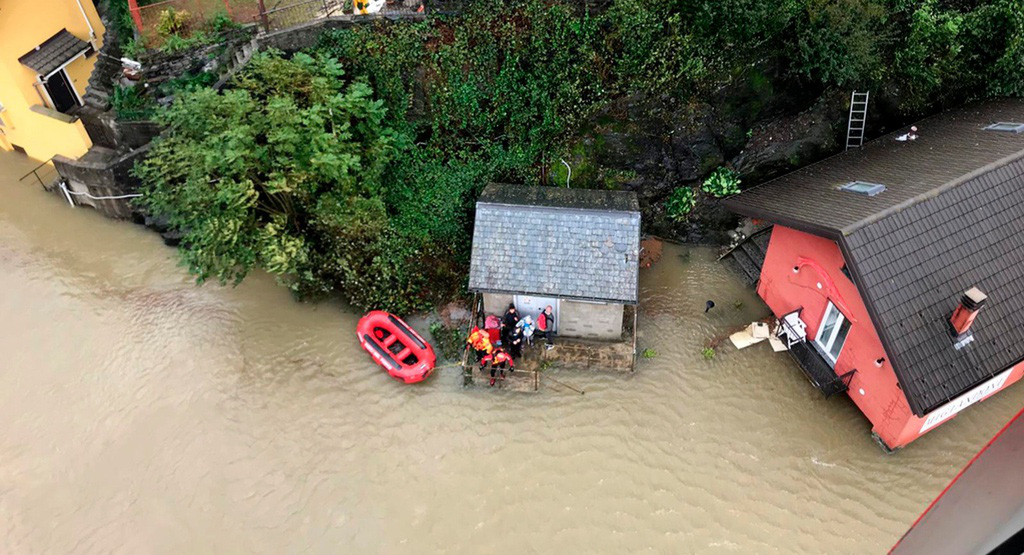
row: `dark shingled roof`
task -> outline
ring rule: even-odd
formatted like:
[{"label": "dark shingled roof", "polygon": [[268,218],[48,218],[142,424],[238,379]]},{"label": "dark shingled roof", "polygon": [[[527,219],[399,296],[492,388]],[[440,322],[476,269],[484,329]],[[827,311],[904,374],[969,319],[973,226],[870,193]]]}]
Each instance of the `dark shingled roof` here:
[{"label": "dark shingled roof", "polygon": [[32,69],[41,75],[46,76],[88,48],[89,44],[69,33],[66,29],[62,30],[45,41],[39,46],[17,59],[22,64]]},{"label": "dark shingled roof", "polygon": [[[832,230],[847,234],[893,210],[898,210],[941,187],[1024,150],[1020,134],[982,130],[989,124],[999,122],[1024,122],[1024,102],[1017,100],[998,100],[968,106],[943,113],[917,123],[919,138],[913,141],[900,142],[893,139],[908,131],[909,127],[867,143],[862,149],[851,150],[787,174],[726,200],[726,206],[736,212],[754,217],[770,214],[769,220],[817,234]],[[837,189],[842,185],[853,181],[863,181],[885,185],[885,191],[872,198]]]},{"label": "dark shingled roof", "polygon": [[633,304],[637,303],[640,229],[640,215],[635,193],[491,184],[486,187],[477,204],[470,272],[469,287],[472,291],[517,293]]},{"label": "dark shingled roof", "polygon": [[[727,204],[737,212],[835,239],[839,243],[913,412],[922,416],[1024,359],[1024,211],[1024,135],[980,130],[995,121],[1024,121],[1024,101],[992,101],[936,116],[919,124],[919,140],[895,145],[890,135],[867,144],[862,152],[844,153],[734,197]],[[990,297],[972,327],[974,342],[956,351],[947,322],[964,291],[975,285]],[[879,182],[888,187],[875,198],[832,189],[840,179]]]}]

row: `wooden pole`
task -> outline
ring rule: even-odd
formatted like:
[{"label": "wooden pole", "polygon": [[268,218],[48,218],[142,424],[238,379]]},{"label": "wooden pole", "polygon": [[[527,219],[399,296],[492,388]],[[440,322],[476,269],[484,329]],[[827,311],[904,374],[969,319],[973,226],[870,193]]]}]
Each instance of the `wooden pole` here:
[{"label": "wooden pole", "polygon": [[[261,23],[265,32],[269,32],[269,22],[265,6],[264,0],[258,0],[258,6]],[[130,0],[133,2],[136,0]]]},{"label": "wooden pole", "polygon": [[565,383],[554,379],[549,376],[544,378],[569,389],[578,393],[582,395],[585,394],[585,391],[576,388]]}]

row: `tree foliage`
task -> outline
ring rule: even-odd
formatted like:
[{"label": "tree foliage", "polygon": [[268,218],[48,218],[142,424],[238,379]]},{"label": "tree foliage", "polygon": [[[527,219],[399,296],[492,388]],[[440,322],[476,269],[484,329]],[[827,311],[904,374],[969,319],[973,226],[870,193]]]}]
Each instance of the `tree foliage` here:
[{"label": "tree foliage", "polygon": [[273,52],[257,55],[227,92],[200,89],[184,93],[159,118],[168,128],[135,171],[146,187],[142,205],[150,212],[166,216],[172,225],[184,232],[182,259],[199,281],[240,282],[253,268],[264,268],[302,297],[318,296],[339,288],[360,305],[375,302],[372,291],[391,286],[408,289],[408,276],[396,275],[388,260],[411,256],[416,252],[391,229],[381,195],[381,175],[401,145],[402,137],[383,124],[386,110],[365,82],[347,79],[336,60],[299,54],[288,60]]},{"label": "tree foliage", "polygon": [[[225,93],[201,90],[183,94],[160,118],[169,128],[138,172],[148,188],[142,204],[150,211],[166,215],[185,233],[181,256],[198,279],[236,283],[254,268],[265,268],[303,298],[339,291],[357,306],[407,311],[455,294],[464,287],[475,198],[488,181],[533,183],[605,105],[627,94],[683,101],[713,99],[726,83],[747,77],[768,60],[789,83],[810,91],[857,88],[875,90],[906,114],[918,114],[936,107],[986,96],[1024,94],[1024,3],[1014,0],[613,0],[606,11],[588,12],[569,0],[477,0],[459,17],[397,23],[380,22],[325,32],[316,48],[288,59],[276,53],[258,55]],[[695,206],[697,191],[687,183],[674,189],[666,205],[669,218],[682,221]],[[735,176],[715,173],[702,188],[711,196],[734,193],[739,183]]]}]

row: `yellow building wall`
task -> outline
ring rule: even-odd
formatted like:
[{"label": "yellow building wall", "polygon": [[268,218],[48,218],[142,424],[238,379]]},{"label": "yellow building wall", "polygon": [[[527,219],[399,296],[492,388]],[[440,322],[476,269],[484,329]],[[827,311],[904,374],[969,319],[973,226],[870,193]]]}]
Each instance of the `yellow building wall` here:
[{"label": "yellow building wall", "polygon": [[[91,143],[82,123],[76,120],[69,123],[63,115],[37,108],[47,106],[38,83],[38,76],[34,71],[18,62],[19,58],[64,28],[83,41],[92,42],[97,52],[101,46],[105,29],[91,0],[27,0],[1,0],[0,5],[0,103],[5,108],[0,114],[3,135],[0,139],[0,148],[11,150],[15,144],[24,149],[28,155],[44,161],[57,154],[76,159],[87,151]],[[80,57],[69,64],[65,70],[79,96],[83,96],[98,55],[94,53],[88,57]],[[95,35],[90,35],[90,24]]]}]

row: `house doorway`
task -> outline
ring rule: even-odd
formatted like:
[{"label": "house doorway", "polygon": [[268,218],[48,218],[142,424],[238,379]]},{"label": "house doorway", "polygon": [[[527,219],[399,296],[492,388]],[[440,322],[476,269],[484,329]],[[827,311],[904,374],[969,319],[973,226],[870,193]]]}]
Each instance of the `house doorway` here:
[{"label": "house doorway", "polygon": [[539,315],[548,305],[552,306],[555,318],[555,327],[553,331],[558,332],[559,312],[558,298],[521,295],[515,295],[514,302],[518,311],[522,317],[528,315],[536,322]]},{"label": "house doorway", "polygon": [[44,85],[55,110],[62,113],[66,113],[75,107],[80,105],[77,93],[72,87],[71,83],[64,69],[59,69],[44,80]]},{"label": "house doorway", "polygon": [[843,347],[851,325],[849,320],[829,301],[814,343],[815,347],[823,356],[830,365],[834,366]]}]

